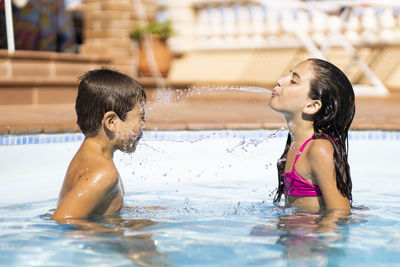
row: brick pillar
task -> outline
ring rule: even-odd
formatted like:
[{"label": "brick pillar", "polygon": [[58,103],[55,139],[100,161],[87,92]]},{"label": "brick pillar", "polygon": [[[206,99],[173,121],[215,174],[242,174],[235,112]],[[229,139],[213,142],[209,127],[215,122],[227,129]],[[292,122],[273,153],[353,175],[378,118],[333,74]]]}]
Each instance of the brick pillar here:
[{"label": "brick pillar", "polygon": [[[112,66],[116,68],[120,71],[137,77],[137,50],[129,36],[129,34],[134,25],[146,18],[150,20],[155,18],[157,10],[157,0],[83,0],[84,18],[84,42],[82,46],[82,54],[92,54],[109,57],[111,58]],[[138,13],[143,9],[145,14]],[[141,8],[137,5],[141,3]]]}]

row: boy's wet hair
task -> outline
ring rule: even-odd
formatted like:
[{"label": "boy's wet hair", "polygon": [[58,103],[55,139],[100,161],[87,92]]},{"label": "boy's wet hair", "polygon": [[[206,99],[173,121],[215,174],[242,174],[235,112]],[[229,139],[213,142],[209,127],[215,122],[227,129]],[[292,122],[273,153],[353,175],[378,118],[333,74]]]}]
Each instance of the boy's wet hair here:
[{"label": "boy's wet hair", "polygon": [[146,102],[146,95],[144,90],[140,84],[134,79],[117,71],[102,67],[104,68],[89,71],[79,78],[78,95],[77,95],[75,107],[77,115],[77,123],[85,136],[90,137],[97,135],[101,125],[104,114],[109,111],[114,111],[121,120],[126,120],[128,112],[132,110],[137,105]]}]

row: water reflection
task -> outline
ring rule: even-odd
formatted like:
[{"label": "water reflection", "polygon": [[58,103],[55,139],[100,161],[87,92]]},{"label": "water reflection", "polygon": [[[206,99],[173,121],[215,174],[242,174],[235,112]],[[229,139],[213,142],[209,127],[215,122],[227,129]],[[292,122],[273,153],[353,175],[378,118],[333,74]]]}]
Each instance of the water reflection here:
[{"label": "water reflection", "polygon": [[84,242],[85,247],[95,252],[102,252],[106,253],[115,252],[131,260],[135,265],[142,266],[170,266],[167,261],[166,257],[159,252],[151,234],[138,232],[142,229],[156,224],[156,222],[146,219],[127,219],[116,216],[95,220],[76,219],[59,221],[58,223],[62,225],[68,225],[68,229],[63,232],[63,236]]},{"label": "water reflection", "polygon": [[315,211],[287,209],[286,213],[275,220],[264,225],[258,225],[252,229],[251,235],[258,236],[279,236],[275,244],[283,246],[283,258],[296,265],[309,264],[317,266],[326,266],[333,259],[335,262],[345,254],[345,250],[343,244],[347,241],[348,235],[348,229],[346,226],[351,222],[350,212],[342,210]]}]

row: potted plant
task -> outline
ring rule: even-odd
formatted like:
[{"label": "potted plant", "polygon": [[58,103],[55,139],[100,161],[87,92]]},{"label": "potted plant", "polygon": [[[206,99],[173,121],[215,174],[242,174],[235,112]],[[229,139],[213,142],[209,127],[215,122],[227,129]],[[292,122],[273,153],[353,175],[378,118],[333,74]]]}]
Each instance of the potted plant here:
[{"label": "potted plant", "polygon": [[139,43],[139,71],[142,76],[159,76],[166,77],[171,66],[173,55],[166,42],[168,38],[172,35],[172,28],[170,22],[162,22],[151,21],[143,26],[138,26],[133,29],[130,34],[131,38]]}]

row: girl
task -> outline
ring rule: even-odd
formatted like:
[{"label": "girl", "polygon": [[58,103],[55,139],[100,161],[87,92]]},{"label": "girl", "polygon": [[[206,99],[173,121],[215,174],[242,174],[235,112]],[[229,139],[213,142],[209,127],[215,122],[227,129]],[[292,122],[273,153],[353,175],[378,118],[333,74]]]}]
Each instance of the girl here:
[{"label": "girl", "polygon": [[342,71],[332,64],[326,61],[318,59],[309,59],[298,64],[291,70],[289,75],[280,79],[272,94],[270,107],[284,116],[289,132],[285,149],[277,165],[278,169],[279,181],[277,192],[274,198],[275,204],[280,201],[282,194],[286,195],[285,201],[287,205],[299,207],[335,209],[350,210],[352,198],[352,185],[348,160],[348,131],[355,112],[354,93],[351,83]]}]

